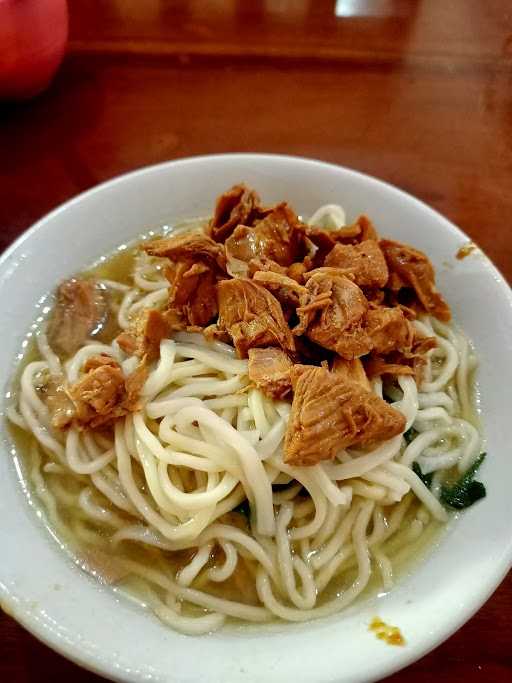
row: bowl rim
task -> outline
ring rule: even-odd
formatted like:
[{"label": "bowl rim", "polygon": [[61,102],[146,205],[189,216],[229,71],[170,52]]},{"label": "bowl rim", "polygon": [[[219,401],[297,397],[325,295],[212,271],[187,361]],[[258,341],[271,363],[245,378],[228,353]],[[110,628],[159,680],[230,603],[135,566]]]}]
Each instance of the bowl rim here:
[{"label": "bowl rim", "polygon": [[[46,224],[56,217],[93,196],[129,180],[173,166],[184,166],[220,160],[225,162],[258,160],[271,162],[279,160],[314,166],[328,167],[348,173],[411,202],[411,200],[442,224],[444,228],[466,241],[471,239],[462,230],[422,200],[388,182],[352,168],[314,158],[282,154],[264,153],[245,153],[210,154],[191,156],[169,160],[131,170],[106,180],[60,204],[39,219],[4,250],[0,257],[0,288],[4,269],[16,252],[37,233],[45,230]],[[501,556],[501,561],[486,575],[485,588],[473,593],[455,615],[444,618],[436,632],[427,634],[423,640],[406,651],[397,652],[395,658],[381,667],[378,678],[388,676],[410,665],[437,647],[468,621],[484,604],[494,592],[512,567],[512,535],[510,541]],[[114,667],[107,669],[105,660],[98,654],[84,653],[73,643],[63,642],[34,617],[28,608],[22,609],[15,594],[7,589],[0,579],[0,607],[39,640],[59,654],[90,671],[112,680],[141,680],[134,671],[132,676],[116,674]],[[512,317],[512,289],[499,269],[488,259],[487,269],[509,305]],[[3,441],[5,429],[2,424],[0,432]],[[378,679],[373,677],[364,680],[369,681]]]}]

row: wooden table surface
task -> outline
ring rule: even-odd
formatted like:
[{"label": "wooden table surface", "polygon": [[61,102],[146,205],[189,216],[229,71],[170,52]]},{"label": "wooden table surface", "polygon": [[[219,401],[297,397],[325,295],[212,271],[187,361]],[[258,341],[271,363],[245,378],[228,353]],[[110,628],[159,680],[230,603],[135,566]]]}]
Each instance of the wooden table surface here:
[{"label": "wooden table surface", "polygon": [[[439,210],[476,240],[512,282],[512,2],[505,0],[70,0],[70,40],[66,60],[51,87],[34,101],[0,105],[0,249],[8,245],[19,234],[53,207],[99,182],[143,165],[196,154],[240,151],[273,152],[309,156],[349,166],[396,184]],[[512,681],[512,578],[510,574],[486,605],[465,626],[438,649],[388,681],[455,683],[481,680],[503,683]],[[0,680],[12,683],[71,679],[75,682],[101,680],[56,655],[4,615],[0,617]]]}]

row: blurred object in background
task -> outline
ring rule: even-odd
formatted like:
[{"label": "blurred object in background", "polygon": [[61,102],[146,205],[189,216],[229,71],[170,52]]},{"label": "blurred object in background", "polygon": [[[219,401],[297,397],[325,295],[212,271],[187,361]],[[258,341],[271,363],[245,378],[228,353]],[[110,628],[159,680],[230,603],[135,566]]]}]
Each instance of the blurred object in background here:
[{"label": "blurred object in background", "polygon": [[68,36],[68,10],[66,0],[0,0],[0,99],[26,99],[37,95],[48,86],[63,58]]},{"label": "blurred object in background", "polygon": [[376,17],[399,16],[407,16],[415,13],[418,9],[418,3],[411,0],[336,0],[335,9],[335,13],[336,17]]}]

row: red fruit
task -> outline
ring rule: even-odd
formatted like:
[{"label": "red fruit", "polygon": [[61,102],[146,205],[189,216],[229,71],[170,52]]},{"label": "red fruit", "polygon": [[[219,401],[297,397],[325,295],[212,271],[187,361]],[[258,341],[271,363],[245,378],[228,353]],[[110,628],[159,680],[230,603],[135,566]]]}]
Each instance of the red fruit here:
[{"label": "red fruit", "polygon": [[66,0],[0,0],[0,98],[25,99],[34,96],[46,88],[54,75],[63,58],[68,36],[68,12]]}]

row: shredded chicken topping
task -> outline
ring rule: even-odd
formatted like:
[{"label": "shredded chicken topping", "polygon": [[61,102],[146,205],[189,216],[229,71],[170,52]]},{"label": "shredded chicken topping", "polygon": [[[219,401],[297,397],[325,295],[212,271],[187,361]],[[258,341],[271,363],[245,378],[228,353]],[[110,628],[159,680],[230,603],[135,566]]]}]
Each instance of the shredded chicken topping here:
[{"label": "shredded chicken topping", "polygon": [[[426,255],[411,246],[381,238],[367,216],[361,216],[352,224],[331,230],[303,223],[286,202],[263,208],[257,193],[240,183],[221,195],[206,229],[154,240],[140,246],[149,255],[160,258],[169,285],[167,302],[158,309],[144,309],[117,338],[118,346],[128,355],[140,358],[138,369],[126,377],[118,363],[107,356],[94,356],[85,363],[79,380],[70,387],[53,377],[46,386],[46,400],[54,426],[63,429],[73,422],[84,429],[102,427],[140,407],[140,396],[150,364],[158,359],[161,341],[177,330],[202,331],[207,339],[231,340],[239,357],[248,359],[249,378],[256,387],[273,399],[293,401],[285,442],[284,460],[294,465],[310,465],[335,456],[342,448],[385,440],[404,431],[404,416],[372,392],[370,379],[377,376],[413,375],[419,380],[426,356],[435,347],[435,339],[421,335],[412,321],[424,312],[447,322],[451,311],[436,287],[434,269]],[[62,357],[70,356],[104,325],[111,313],[105,293],[93,280],[73,279],[61,284],[48,330],[49,344]]]}]

